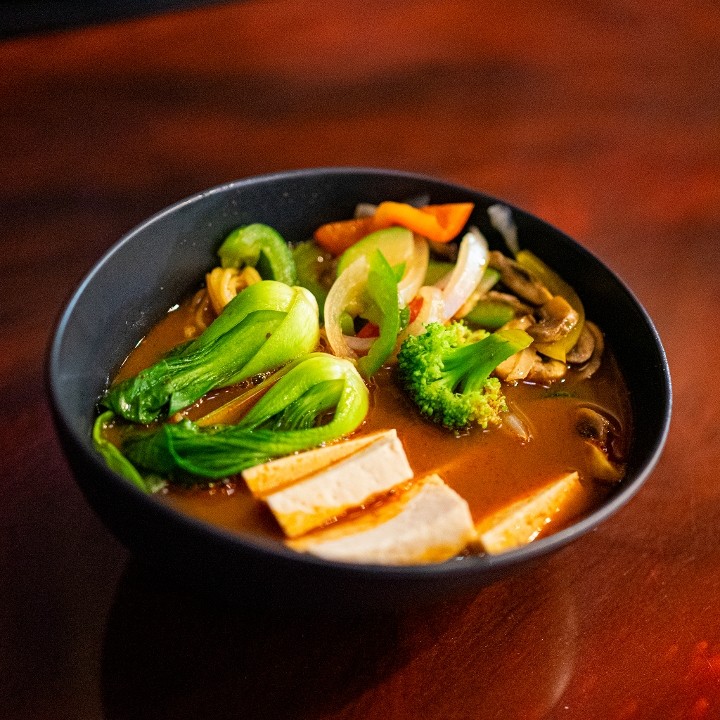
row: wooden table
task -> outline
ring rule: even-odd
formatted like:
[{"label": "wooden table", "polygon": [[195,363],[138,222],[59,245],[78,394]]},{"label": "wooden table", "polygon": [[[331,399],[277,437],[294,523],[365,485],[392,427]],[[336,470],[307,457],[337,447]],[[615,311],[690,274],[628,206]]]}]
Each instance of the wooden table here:
[{"label": "wooden table", "polygon": [[[14,39],[0,45],[0,436],[2,440],[0,523],[0,716],[11,718],[364,718],[603,719],[720,717],[720,385],[717,375],[720,299],[720,14],[712,2],[658,3],[645,0],[482,3],[416,0],[400,3],[280,0],[224,5],[62,34]],[[43,357],[60,307],[86,271],[122,233],[163,206],[201,189],[255,173],[319,165],[383,166],[424,172],[479,188],[534,212],[567,231],[609,264],[631,287],[654,319],[669,356],[675,391],[673,427],[661,463],[638,495],[610,521],[528,572],[483,590],[476,597],[398,616],[336,621],[268,617],[213,607],[147,577],[88,509],[64,461],[51,426],[43,381]]]}]

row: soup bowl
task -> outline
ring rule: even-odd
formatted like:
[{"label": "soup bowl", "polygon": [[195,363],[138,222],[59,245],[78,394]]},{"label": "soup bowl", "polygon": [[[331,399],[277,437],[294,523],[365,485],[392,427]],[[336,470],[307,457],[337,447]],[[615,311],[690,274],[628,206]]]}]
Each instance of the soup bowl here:
[{"label": "soup bowl", "polygon": [[263,603],[288,601],[292,606],[343,609],[391,609],[471,593],[576,540],[614,513],[636,493],[657,462],[667,435],[671,409],[671,387],[667,361],[659,338],[646,312],[623,282],[592,254],[557,229],[518,208],[511,207],[523,246],[535,253],[573,285],[584,302],[588,316],[602,328],[625,377],[635,420],[624,479],[593,511],[559,532],[503,554],[470,556],[442,563],[418,566],[385,566],[333,562],[294,552],[278,541],[223,530],[175,510],[160,498],[145,494],[108,468],[93,446],[90,436],[99,398],[126,355],[167,310],[190,292],[216,261],[216,248],[229,231],[240,225],[258,221],[273,226],[289,241],[305,239],[322,223],[351,216],[357,202],[376,202],[428,195],[434,203],[475,202],[472,222],[499,248],[501,238],[488,222],[487,207],[499,201],[478,191],[437,179],[396,171],[359,168],[328,168],[289,172],[240,180],[191,196],[162,211],[126,234],[96,264],[71,297],[59,321],[48,356],[49,390],[57,431],[70,466],[87,501],[108,528],[143,563],[175,580],[220,598]]}]

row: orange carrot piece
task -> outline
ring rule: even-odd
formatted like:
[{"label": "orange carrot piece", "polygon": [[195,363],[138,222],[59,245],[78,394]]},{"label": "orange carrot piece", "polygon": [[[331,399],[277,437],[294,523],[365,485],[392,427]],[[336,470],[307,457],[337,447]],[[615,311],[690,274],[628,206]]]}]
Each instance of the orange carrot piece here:
[{"label": "orange carrot piece", "polygon": [[453,239],[460,233],[468,221],[474,207],[474,203],[451,203],[453,204],[429,205],[421,208],[422,212],[428,213],[434,215],[443,232],[441,237],[428,238],[437,242],[447,242]]},{"label": "orange carrot piece", "polygon": [[335,256],[342,254],[346,249],[373,231],[393,226],[402,226],[432,241],[444,243],[449,242],[457,236],[466,224],[474,207],[474,203],[456,203],[437,205],[429,205],[418,209],[405,203],[385,201],[378,206],[374,215],[369,217],[331,222],[321,226],[314,232],[314,238],[318,245]]},{"label": "orange carrot piece", "polygon": [[376,228],[381,228],[399,225],[407,228],[432,241],[439,242],[448,242],[457,236],[467,222],[474,207],[473,203],[456,203],[440,205],[429,205],[422,208],[416,208],[404,203],[386,201],[379,205],[372,219]]},{"label": "orange carrot piece", "polygon": [[335,256],[339,255],[356,242],[364,237],[375,229],[373,216],[327,223],[321,226],[314,231],[314,238],[318,245]]}]

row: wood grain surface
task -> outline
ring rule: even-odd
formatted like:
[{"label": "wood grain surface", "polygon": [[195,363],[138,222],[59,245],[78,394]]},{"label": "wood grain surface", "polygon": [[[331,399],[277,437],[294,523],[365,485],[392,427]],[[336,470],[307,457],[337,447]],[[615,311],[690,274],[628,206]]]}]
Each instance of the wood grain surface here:
[{"label": "wood grain surface", "polygon": [[[720,279],[720,12],[713,0],[659,3],[643,0],[517,0],[493,4],[465,1],[409,0],[405,3],[278,0],[229,4],[63,33],[8,40],[0,45],[0,432],[2,440],[0,523],[0,716],[11,718],[126,718],[541,719],[720,718],[720,384],[717,380]],[[324,165],[361,165],[415,170],[475,187],[534,212],[574,236],[624,278],[651,315],[668,352],[675,392],[672,430],[662,460],[640,493],[606,524],[524,574],[488,588],[469,600],[398,615],[340,621],[280,617],[211,607],[146,575],[88,509],[63,459],[51,424],[44,383],[44,357],[56,319],[68,294],[119,235],[159,209],[200,189],[262,172]]]}]

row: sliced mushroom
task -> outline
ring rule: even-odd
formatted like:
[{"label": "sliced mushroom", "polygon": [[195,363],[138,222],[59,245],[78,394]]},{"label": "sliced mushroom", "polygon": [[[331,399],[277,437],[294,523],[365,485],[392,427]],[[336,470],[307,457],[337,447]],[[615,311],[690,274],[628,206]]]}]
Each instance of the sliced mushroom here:
[{"label": "sliced mushroom", "polygon": [[[598,327],[590,321],[586,321],[584,326],[592,336],[593,340],[593,348],[592,353],[585,365],[579,368],[579,379],[584,380],[590,378],[600,367],[602,355],[604,350],[604,341],[602,333]],[[572,362],[568,356],[568,361]]]},{"label": "sliced mushroom", "polygon": [[428,240],[431,251],[434,256],[439,257],[446,261],[455,263],[457,261],[459,246],[458,242],[444,243],[429,241]]},{"label": "sliced mushroom", "polygon": [[553,297],[542,305],[538,311],[539,320],[526,331],[537,341],[543,343],[554,342],[563,338],[576,326],[579,320],[579,315],[561,295]]},{"label": "sliced mushroom", "polygon": [[576,429],[580,436],[585,438],[585,448],[589,466],[593,479],[605,483],[614,483],[621,479],[623,472],[620,458],[617,453],[618,421],[597,408],[584,405],[577,409]]},{"label": "sliced mushroom", "polygon": [[585,322],[576,345],[566,354],[566,362],[573,364],[581,364],[587,362],[592,355],[595,345],[595,338],[587,322]]},{"label": "sliced mushroom", "polygon": [[612,428],[609,418],[592,408],[587,406],[578,407],[575,427],[578,433],[583,437],[594,442],[602,447],[606,447],[608,443],[608,439]]},{"label": "sliced mushroom", "polygon": [[622,468],[610,460],[607,454],[592,441],[586,441],[585,446],[588,457],[588,462],[593,479],[602,483],[611,484],[618,482],[623,477],[623,472]]},{"label": "sliced mushroom", "polygon": [[488,260],[489,265],[499,271],[501,275],[501,281],[512,291],[531,304],[537,306],[542,305],[552,298],[552,295],[546,287],[538,281],[524,268],[516,262],[497,251],[491,251]]},{"label": "sliced mushroom", "polygon": [[511,356],[501,363],[495,368],[494,374],[503,381],[508,383],[520,381],[526,379],[532,369],[537,357],[537,353],[531,348],[526,348]]},{"label": "sliced mushroom", "polygon": [[525,314],[521,316],[514,318],[505,324],[502,328],[507,328],[527,330],[527,328],[534,324],[535,321],[531,314]]},{"label": "sliced mushroom", "polygon": [[560,361],[542,357],[538,354],[532,367],[527,375],[525,379],[531,382],[545,385],[549,385],[565,377],[567,370],[567,365]]}]

